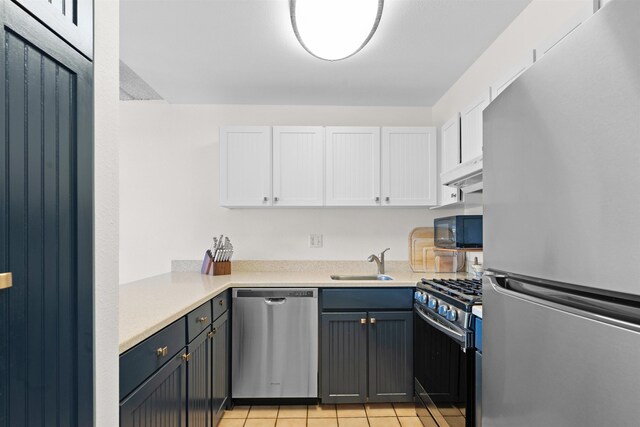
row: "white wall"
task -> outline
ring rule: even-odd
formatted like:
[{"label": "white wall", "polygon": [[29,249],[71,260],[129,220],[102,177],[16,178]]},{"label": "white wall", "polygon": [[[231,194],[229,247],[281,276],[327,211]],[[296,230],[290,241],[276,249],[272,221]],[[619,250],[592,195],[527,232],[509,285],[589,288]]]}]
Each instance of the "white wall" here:
[{"label": "white wall", "polygon": [[118,79],[119,37],[119,0],[96,0],[94,4],[95,10],[95,59],[94,63],[95,131],[94,135],[95,147],[95,294],[94,334],[95,364],[95,421],[94,425],[98,427],[112,427],[118,425],[118,291],[118,121],[119,112],[118,105],[119,84]]},{"label": "white wall", "polygon": [[[433,217],[448,213],[441,211],[436,215],[427,209],[372,208],[354,209],[227,209],[218,207],[218,131],[220,125],[371,125],[428,126],[432,124],[430,108],[337,107],[315,106],[244,106],[170,105],[163,102],[143,102],[129,101],[120,103],[121,118],[120,183],[121,242],[120,247],[121,283],[169,271],[171,259],[200,259],[213,237],[223,233],[231,237],[237,251],[234,259],[291,260],[362,260],[372,253],[390,246],[389,260],[408,260],[408,235],[414,227],[431,225]],[[309,249],[308,236],[311,232],[324,234],[324,249]]]},{"label": "white wall", "polygon": [[472,65],[433,107],[433,121],[436,126],[440,126],[476,99],[486,92],[487,88],[518,64],[525,55],[531,55],[532,50],[538,45],[556,34],[578,15],[587,16],[593,11],[593,0],[534,0],[523,11],[482,55]]}]

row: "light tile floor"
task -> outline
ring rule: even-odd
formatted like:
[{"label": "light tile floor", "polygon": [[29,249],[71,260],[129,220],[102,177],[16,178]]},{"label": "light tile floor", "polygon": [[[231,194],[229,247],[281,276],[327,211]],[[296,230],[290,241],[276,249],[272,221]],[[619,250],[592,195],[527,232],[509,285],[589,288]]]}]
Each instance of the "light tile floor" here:
[{"label": "light tile floor", "polygon": [[436,421],[430,418],[418,418],[414,404],[409,403],[401,404],[368,404],[364,405],[356,404],[304,406],[238,406],[225,412],[219,427],[425,427],[438,427]]}]

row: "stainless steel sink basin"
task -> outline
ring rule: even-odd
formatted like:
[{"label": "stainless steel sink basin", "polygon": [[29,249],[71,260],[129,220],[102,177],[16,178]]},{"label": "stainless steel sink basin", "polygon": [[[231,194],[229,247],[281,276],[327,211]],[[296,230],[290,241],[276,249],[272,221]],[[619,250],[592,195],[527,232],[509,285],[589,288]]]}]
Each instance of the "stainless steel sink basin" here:
[{"label": "stainless steel sink basin", "polygon": [[390,276],[386,275],[331,275],[331,280],[354,281],[387,281],[394,280],[394,278]]}]

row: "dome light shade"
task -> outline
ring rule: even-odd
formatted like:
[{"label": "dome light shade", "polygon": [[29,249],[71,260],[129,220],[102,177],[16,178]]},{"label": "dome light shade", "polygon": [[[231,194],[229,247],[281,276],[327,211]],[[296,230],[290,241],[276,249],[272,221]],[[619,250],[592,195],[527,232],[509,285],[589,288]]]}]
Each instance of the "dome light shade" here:
[{"label": "dome light shade", "polygon": [[330,61],[345,59],[360,51],[368,42],[376,31],[383,9],[384,0],[290,0],[290,6],[291,20],[294,32],[301,45],[312,55],[318,58]]}]

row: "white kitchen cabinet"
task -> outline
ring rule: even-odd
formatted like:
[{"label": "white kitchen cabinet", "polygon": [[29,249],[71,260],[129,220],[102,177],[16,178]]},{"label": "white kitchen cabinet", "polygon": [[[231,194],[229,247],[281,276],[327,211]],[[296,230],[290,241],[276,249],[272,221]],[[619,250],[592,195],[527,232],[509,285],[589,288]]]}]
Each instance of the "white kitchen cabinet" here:
[{"label": "white kitchen cabinet", "polygon": [[482,155],[483,139],[483,111],[489,105],[491,97],[490,87],[484,95],[477,99],[461,112],[461,162],[464,163]]},{"label": "white kitchen cabinet", "polygon": [[273,128],[273,206],[322,206],[324,202],[324,128],[309,126],[305,127],[283,126]]},{"label": "white kitchen cabinet", "polygon": [[437,135],[436,128],[430,127],[383,127],[382,132],[382,150],[381,157],[382,167],[381,171],[382,181],[382,206],[432,206],[437,204]]},{"label": "white kitchen cabinet", "polygon": [[[460,164],[460,148],[461,144],[460,133],[460,114],[458,113],[444,124],[441,129],[440,172],[447,172]],[[461,194],[457,188],[441,185],[440,188],[440,206],[443,206],[459,202]]]},{"label": "white kitchen cabinet", "polygon": [[531,50],[515,65],[498,79],[491,87],[491,93],[492,101],[496,99],[503,91],[521,75],[534,63],[535,51]]},{"label": "white kitchen cabinet", "polygon": [[380,172],[381,168],[380,157],[380,127],[327,127],[325,131],[326,169],[326,189],[325,187],[326,197],[325,205],[330,206],[380,206]]},{"label": "white kitchen cabinet", "polygon": [[557,32],[546,39],[540,41],[540,42],[535,48],[535,61],[538,61],[552,49],[559,44],[576,29],[587,19],[594,14],[594,4],[587,1],[582,4],[578,12],[574,15],[566,20]]},{"label": "white kitchen cabinet", "polygon": [[220,205],[227,207],[248,207],[271,206],[272,202],[271,197],[271,169],[272,164],[271,155],[271,126],[239,126],[237,127],[224,127],[220,129]]}]

